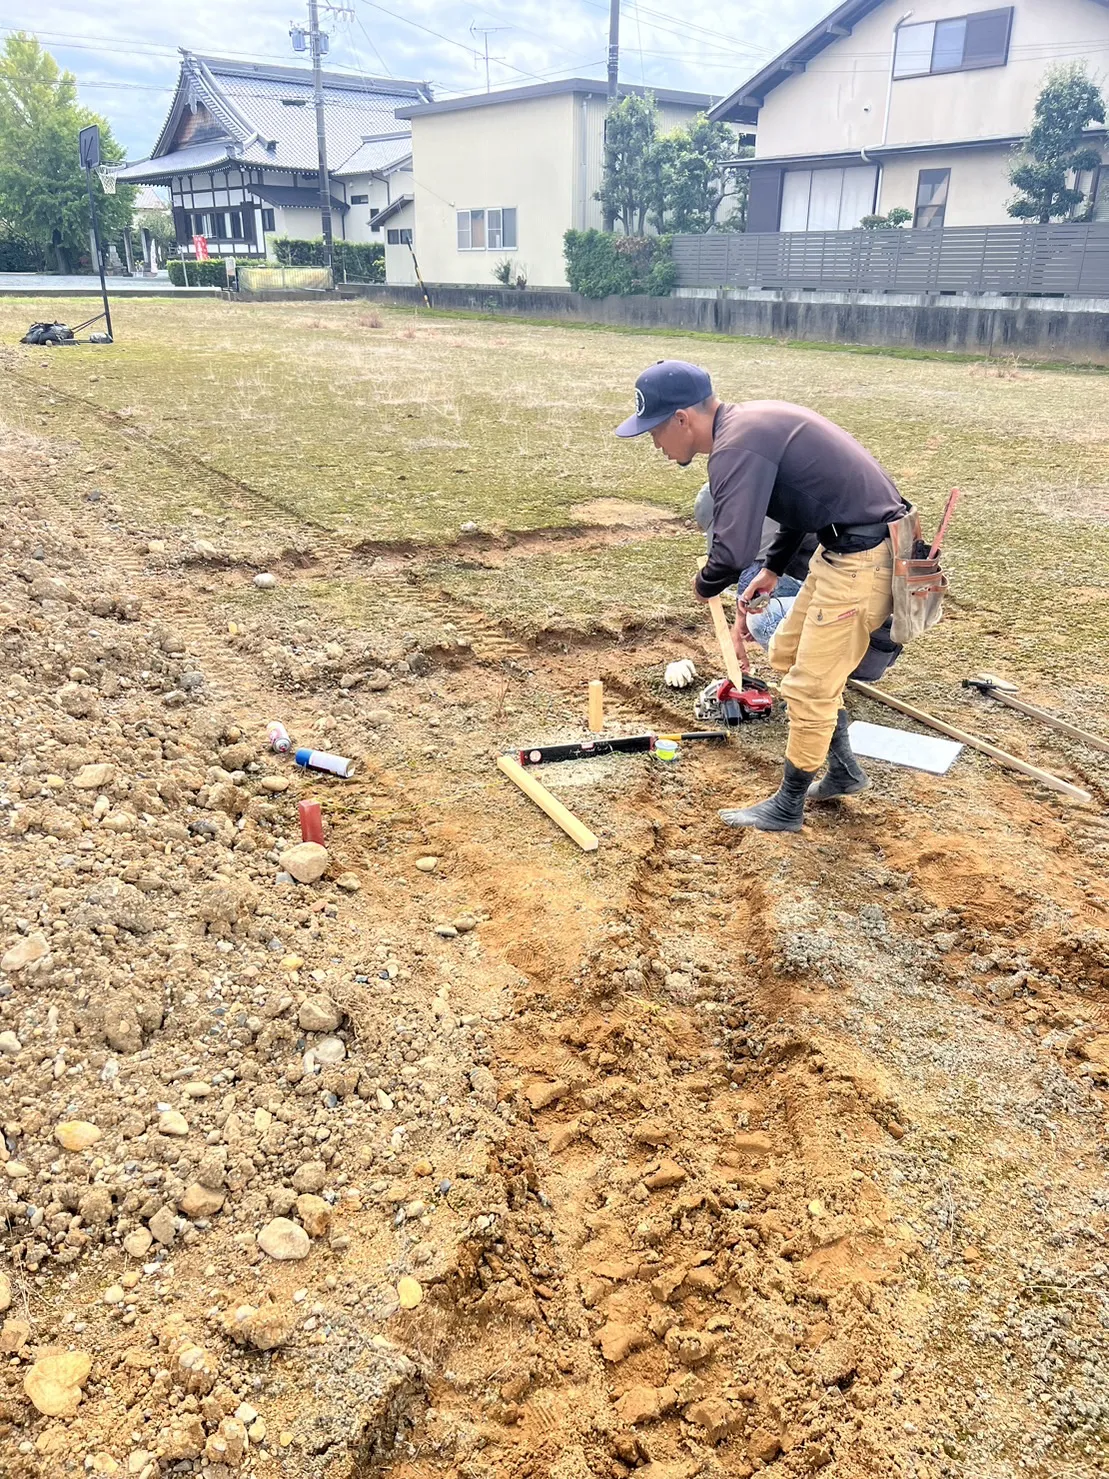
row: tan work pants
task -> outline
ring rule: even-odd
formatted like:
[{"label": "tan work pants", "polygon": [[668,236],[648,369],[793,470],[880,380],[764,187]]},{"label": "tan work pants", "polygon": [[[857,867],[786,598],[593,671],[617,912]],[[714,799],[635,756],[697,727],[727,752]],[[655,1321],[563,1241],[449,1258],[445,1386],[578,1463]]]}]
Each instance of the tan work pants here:
[{"label": "tan work pants", "polygon": [[811,560],[808,575],[790,611],[771,639],[768,656],[775,671],[785,675],[779,688],[790,714],[786,758],[799,769],[816,772],[826,759],[846,681],[866,652],[870,635],[891,615],[892,546],[887,540],[874,549],[850,555],[832,554],[819,545]]}]

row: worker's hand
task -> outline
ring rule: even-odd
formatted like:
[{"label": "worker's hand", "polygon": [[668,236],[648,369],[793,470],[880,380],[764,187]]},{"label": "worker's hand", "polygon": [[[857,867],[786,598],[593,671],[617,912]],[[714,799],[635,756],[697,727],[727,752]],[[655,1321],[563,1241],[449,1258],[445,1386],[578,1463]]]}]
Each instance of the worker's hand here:
[{"label": "worker's hand", "polygon": [[753,579],[744,591],[740,593],[738,600],[738,607],[742,611],[749,606],[761,595],[768,595],[772,593],[778,582],[779,577],[772,571],[764,569],[760,574]]},{"label": "worker's hand", "polygon": [[709,598],[703,596],[698,588],[696,578],[695,579],[693,585],[693,592],[696,600],[702,604],[706,604]]}]

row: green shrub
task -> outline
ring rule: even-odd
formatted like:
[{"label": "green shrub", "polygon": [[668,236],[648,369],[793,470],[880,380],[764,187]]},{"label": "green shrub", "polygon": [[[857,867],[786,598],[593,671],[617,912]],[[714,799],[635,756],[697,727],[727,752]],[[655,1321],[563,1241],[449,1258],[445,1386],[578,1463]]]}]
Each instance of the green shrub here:
[{"label": "green shrub", "polygon": [[[335,280],[380,283],[385,282],[385,249],[382,243],[360,243],[341,241],[333,242],[333,265]],[[273,239],[272,248],[277,261],[281,266],[324,266],[324,246],[322,237],[310,240],[281,237]]]},{"label": "green shrub", "polygon": [[169,260],[166,265],[171,283],[176,286],[212,286],[227,287],[226,263],[221,259],[214,258],[197,262],[191,261],[184,263],[178,259]]},{"label": "green shrub", "polygon": [[45,264],[45,256],[41,247],[18,235],[0,235],[0,272],[43,272]]},{"label": "green shrub", "polygon": [[564,253],[571,290],[590,298],[602,298],[609,295],[669,295],[676,284],[676,272],[671,255],[671,240],[670,236],[638,237],[611,234],[592,229],[585,231],[568,230],[564,237]]}]

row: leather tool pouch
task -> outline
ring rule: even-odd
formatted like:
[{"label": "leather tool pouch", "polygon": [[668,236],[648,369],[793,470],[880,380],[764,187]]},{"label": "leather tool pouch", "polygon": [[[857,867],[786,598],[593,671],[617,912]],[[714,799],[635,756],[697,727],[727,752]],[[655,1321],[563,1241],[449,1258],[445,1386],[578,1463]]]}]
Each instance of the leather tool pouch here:
[{"label": "leather tool pouch", "polygon": [[892,582],[893,617],[890,636],[893,643],[902,646],[923,633],[941,619],[943,612],[943,598],[949,584],[938,559],[929,559],[929,545],[922,539],[919,513],[911,504],[903,517],[889,525],[894,560]]}]

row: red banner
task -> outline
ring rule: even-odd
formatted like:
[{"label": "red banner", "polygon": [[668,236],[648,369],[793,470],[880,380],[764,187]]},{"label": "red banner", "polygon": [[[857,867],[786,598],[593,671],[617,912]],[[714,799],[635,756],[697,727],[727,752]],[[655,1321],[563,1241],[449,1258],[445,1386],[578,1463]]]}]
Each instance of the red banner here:
[{"label": "red banner", "polygon": [[209,254],[206,237],[202,235],[194,235],[192,239],[193,243],[195,259],[199,261],[204,260],[209,260]]}]

